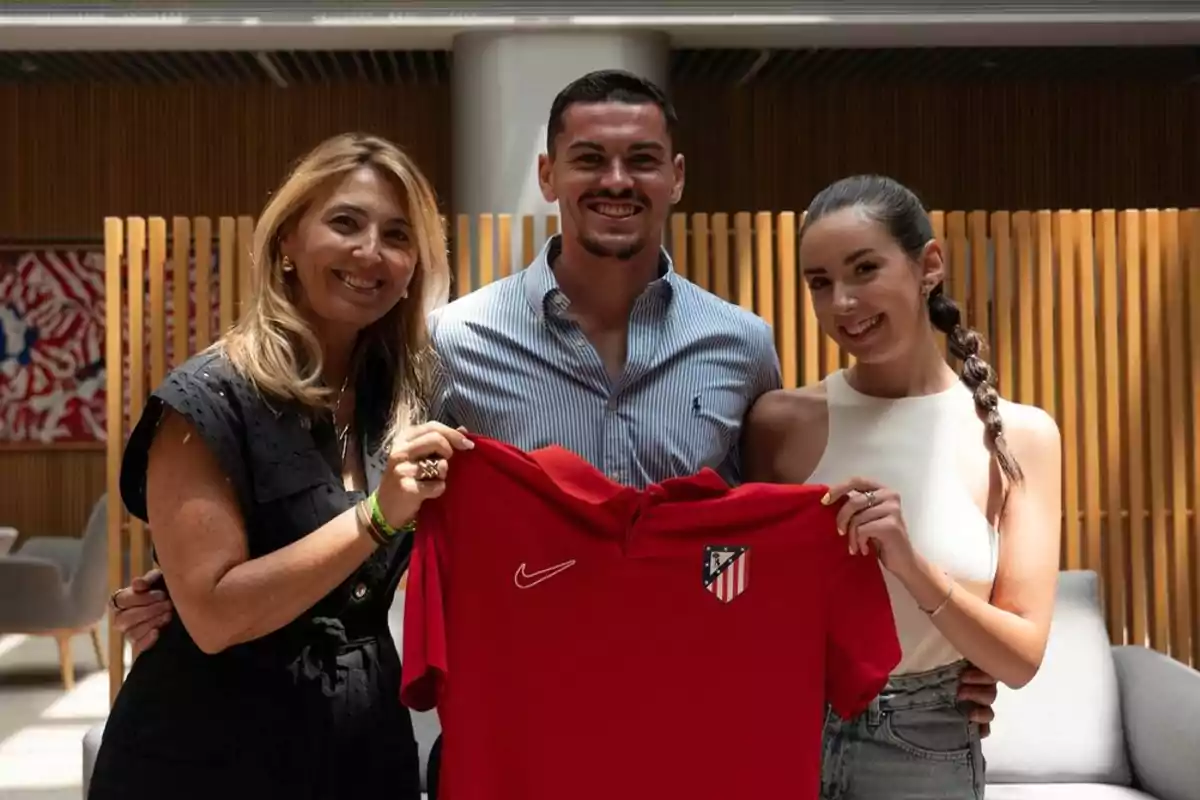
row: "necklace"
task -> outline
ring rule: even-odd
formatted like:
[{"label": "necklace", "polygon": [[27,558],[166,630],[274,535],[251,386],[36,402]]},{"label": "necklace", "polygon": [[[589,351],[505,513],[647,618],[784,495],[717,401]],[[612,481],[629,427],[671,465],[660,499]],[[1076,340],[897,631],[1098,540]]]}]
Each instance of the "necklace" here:
[{"label": "necklace", "polygon": [[333,420],[336,437],[340,446],[341,458],[342,463],[345,463],[349,439],[349,433],[351,425],[349,421],[338,430],[337,424],[338,416],[343,396],[348,384],[348,379],[349,375],[347,375],[338,393],[333,412]]}]

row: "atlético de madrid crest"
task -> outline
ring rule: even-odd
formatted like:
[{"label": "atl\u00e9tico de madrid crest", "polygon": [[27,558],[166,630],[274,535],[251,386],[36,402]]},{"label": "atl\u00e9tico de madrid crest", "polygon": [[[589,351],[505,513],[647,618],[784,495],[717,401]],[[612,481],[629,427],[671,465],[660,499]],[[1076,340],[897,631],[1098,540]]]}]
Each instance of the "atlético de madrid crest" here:
[{"label": "atl\u00e9tico de madrid crest", "polygon": [[743,593],[748,585],[749,548],[745,546],[722,546],[710,545],[705,547],[704,554],[703,581],[705,588],[719,600],[727,604]]}]

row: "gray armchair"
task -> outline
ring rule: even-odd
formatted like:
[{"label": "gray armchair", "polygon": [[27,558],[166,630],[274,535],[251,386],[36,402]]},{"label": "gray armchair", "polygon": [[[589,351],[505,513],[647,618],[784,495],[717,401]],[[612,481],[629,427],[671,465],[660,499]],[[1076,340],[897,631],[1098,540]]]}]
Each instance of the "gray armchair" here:
[{"label": "gray armchair", "polygon": [[987,798],[995,800],[1200,800],[1200,672],[1141,645],[1111,646],[1102,608],[1098,576],[1092,571],[1060,572],[1055,612],[1044,662],[1036,678],[1019,691],[1000,687],[991,736],[984,740],[983,750],[987,761]]},{"label": "gray armchair", "polygon": [[67,690],[74,687],[74,664],[71,653],[71,637],[86,631],[90,634],[98,662],[104,667],[104,650],[100,642],[98,625],[106,614],[107,595],[107,527],[106,498],[103,494],[93,507],[82,538],[64,537],[34,537],[25,542],[16,552],[0,557],[0,634],[25,634],[53,636],[58,642],[63,684]]}]

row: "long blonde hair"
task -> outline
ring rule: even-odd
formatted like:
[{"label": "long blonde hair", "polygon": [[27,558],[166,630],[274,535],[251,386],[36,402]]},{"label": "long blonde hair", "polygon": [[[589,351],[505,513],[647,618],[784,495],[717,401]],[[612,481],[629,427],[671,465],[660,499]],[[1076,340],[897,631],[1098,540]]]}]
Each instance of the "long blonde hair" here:
[{"label": "long blonde hair", "polygon": [[240,319],[220,342],[232,364],[266,396],[299,403],[313,410],[328,408],[337,390],[322,383],[322,350],[315,333],[300,314],[284,274],[280,244],[284,234],[296,224],[323,186],[366,165],[394,183],[405,199],[418,250],[418,263],[405,297],[382,318],[361,333],[355,355],[355,369],[369,356],[390,372],[377,378],[380,383],[390,383],[391,415],[384,440],[424,416],[434,363],[425,316],[448,300],[450,278],[445,234],[433,189],[412,159],[395,145],[379,137],[349,132],[325,140],[302,158],[272,196],[257,221],[252,246],[252,295]]}]

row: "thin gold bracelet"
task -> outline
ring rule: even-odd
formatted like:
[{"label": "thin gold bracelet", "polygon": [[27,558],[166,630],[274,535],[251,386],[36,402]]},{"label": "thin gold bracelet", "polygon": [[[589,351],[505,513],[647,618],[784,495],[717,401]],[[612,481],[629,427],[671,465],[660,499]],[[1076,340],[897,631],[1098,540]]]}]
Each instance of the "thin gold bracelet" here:
[{"label": "thin gold bracelet", "polygon": [[932,619],[934,618],[945,609],[954,593],[956,585],[952,578],[950,584],[950,588],[941,602],[934,610],[927,612],[929,617]]}]

